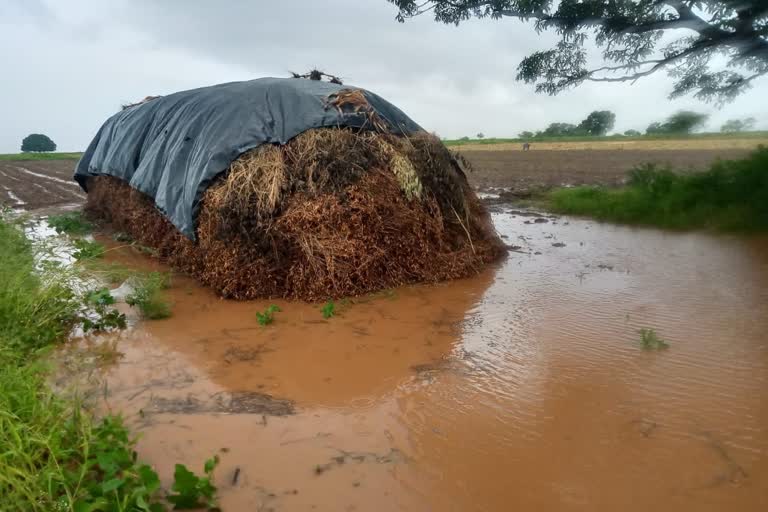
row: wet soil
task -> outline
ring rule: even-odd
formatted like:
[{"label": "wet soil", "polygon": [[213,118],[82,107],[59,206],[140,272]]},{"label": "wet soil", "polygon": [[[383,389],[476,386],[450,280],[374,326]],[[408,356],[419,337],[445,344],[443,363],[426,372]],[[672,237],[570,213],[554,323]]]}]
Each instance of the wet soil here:
[{"label": "wet soil", "polygon": [[642,150],[534,150],[529,151],[511,150],[492,150],[493,146],[488,149],[458,149],[471,163],[475,172],[468,174],[469,181],[477,188],[483,190],[498,188],[502,189],[523,190],[569,185],[617,185],[624,182],[628,171],[635,166],[645,163],[653,163],[670,166],[680,171],[705,169],[718,158],[727,159],[743,158],[750,153],[751,149]]},{"label": "wet soil", "polygon": [[[129,331],[95,341],[114,344],[124,356],[103,371],[95,398],[102,409],[123,413],[140,437],[139,456],[156,465],[167,483],[177,461],[197,468],[215,452],[222,458],[216,479],[224,510],[421,510],[758,511],[768,508],[768,251],[768,237],[745,238],[622,227],[497,205],[493,220],[508,244],[518,247],[505,262],[474,278],[439,285],[402,288],[337,304],[337,316],[323,320],[319,304],[276,302],[281,308],[271,326],[258,326],[255,315],[270,303],[223,301],[183,276],[175,277],[170,291],[175,316],[164,321],[132,322]],[[109,257],[133,266],[157,269],[157,263],[124,246],[109,253]],[[658,353],[641,350],[639,329],[652,327],[671,347]]]},{"label": "wet soil", "polygon": [[71,160],[53,161],[0,161],[0,205],[28,210],[35,210],[60,205],[78,204],[84,202],[85,194],[72,179],[75,161]]}]

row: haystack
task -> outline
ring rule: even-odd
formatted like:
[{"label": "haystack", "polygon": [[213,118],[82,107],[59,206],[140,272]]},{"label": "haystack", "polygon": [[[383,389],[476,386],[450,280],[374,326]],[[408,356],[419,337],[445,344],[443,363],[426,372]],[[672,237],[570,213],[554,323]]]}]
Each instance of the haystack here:
[{"label": "haystack", "polygon": [[309,129],[284,144],[264,144],[239,156],[204,192],[197,217],[196,241],[184,236],[155,206],[153,200],[113,175],[87,177],[87,211],[130,235],[140,243],[156,249],[160,258],[231,299],[280,298],[315,300],[357,295],[411,283],[430,283],[474,275],[505,252],[487,213],[469,186],[462,165],[435,137],[422,132],[406,136],[377,130],[338,127]]}]

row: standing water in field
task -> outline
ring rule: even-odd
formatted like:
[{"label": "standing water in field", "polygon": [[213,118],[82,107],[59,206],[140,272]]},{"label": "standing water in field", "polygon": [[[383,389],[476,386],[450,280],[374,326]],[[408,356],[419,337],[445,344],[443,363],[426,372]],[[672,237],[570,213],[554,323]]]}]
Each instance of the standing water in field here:
[{"label": "standing water in field", "polygon": [[[277,301],[266,326],[256,320],[272,303],[223,301],[185,277],[176,278],[170,291],[175,315],[169,320],[141,323],[116,337],[122,360],[105,371],[99,406],[123,414],[140,437],[138,452],[168,480],[177,461],[196,468],[214,453],[221,457],[217,480],[223,510],[523,510],[648,511],[767,510],[768,500],[768,238],[681,234],[506,211],[494,214],[495,225],[513,250],[506,261],[474,278],[432,286],[417,286],[327,306]],[[144,258],[116,249],[114,258],[128,264],[146,265]],[[644,349],[641,341],[651,336],[670,346],[663,350]]]}]

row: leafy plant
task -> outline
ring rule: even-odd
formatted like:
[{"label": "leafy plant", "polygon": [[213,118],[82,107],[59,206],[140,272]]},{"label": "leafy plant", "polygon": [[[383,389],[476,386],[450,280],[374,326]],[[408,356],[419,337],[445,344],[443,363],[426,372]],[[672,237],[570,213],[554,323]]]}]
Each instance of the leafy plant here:
[{"label": "leafy plant", "polygon": [[638,331],[641,337],[641,345],[644,350],[663,350],[669,348],[669,344],[662,339],[658,337],[657,333],[653,329],[649,329],[643,328]]},{"label": "leafy plant", "polygon": [[282,310],[276,305],[272,304],[262,312],[256,312],[257,322],[258,320],[259,325],[264,326],[271,324],[274,320],[274,313]]},{"label": "leafy plant", "polygon": [[321,311],[324,319],[329,319],[335,315],[335,303],[332,301],[328,301],[322,306]]},{"label": "leafy plant", "polygon": [[127,324],[125,315],[114,309],[107,307],[115,303],[115,300],[107,288],[101,289],[92,291],[87,294],[85,300],[86,304],[92,307],[95,319],[85,315],[82,321],[84,331],[103,331],[113,329],[125,329]]},{"label": "leafy plant", "polygon": [[210,510],[218,510],[216,503],[216,488],[212,481],[214,470],[220,461],[217,455],[206,461],[204,465],[204,477],[199,477],[181,464],[176,464],[172,489],[174,493],[168,496],[167,500],[174,505],[174,509],[181,510],[196,509],[206,507]]},{"label": "leafy plant", "polygon": [[83,239],[74,239],[72,242],[76,250],[73,254],[74,258],[79,261],[103,257],[106,248],[100,243]]},{"label": "leafy plant", "polygon": [[136,277],[133,282],[134,286],[133,292],[126,297],[126,303],[131,306],[139,309],[143,318],[150,319],[163,319],[171,316],[170,304],[164,298],[161,291],[169,286],[170,282],[169,274],[157,272],[151,272],[145,275]]},{"label": "leafy plant", "polygon": [[80,235],[88,233],[93,230],[93,225],[83,217],[82,212],[70,212],[58,215],[50,215],[47,220],[48,225],[54,229],[59,233],[65,233],[75,235]]},{"label": "leafy plant", "polygon": [[115,303],[115,300],[108,289],[104,288],[96,290],[90,291],[86,296],[86,300],[89,304],[98,305],[111,305]]}]

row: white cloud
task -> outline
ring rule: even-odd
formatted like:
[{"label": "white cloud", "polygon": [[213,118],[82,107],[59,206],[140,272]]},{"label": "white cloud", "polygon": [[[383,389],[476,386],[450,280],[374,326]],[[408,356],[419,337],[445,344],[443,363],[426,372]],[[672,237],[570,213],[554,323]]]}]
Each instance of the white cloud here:
[{"label": "white cloud", "polygon": [[74,0],[68,2],[13,0],[0,7],[0,60],[7,71],[0,82],[0,152],[17,151],[22,137],[31,132],[47,132],[63,150],[82,150],[103,121],[124,103],[148,95],[261,76],[285,76],[289,70],[303,71],[317,65],[346,78],[349,83],[369,88],[396,104],[427,129],[452,138],[482,131],[487,136],[512,136],[521,131],[540,129],[553,121],[577,122],[594,109],[610,109],[617,113],[617,130],[640,129],[682,107],[711,112],[710,126],[716,130],[727,118],[752,116],[768,121],[768,99],[761,92],[766,80],[720,112],[691,99],[667,101],[671,81],[659,74],[634,84],[589,84],[555,97],[536,95],[530,86],[515,81],[516,65],[525,54],[551,46],[553,36],[536,34],[530,26],[513,20],[473,20],[458,27],[441,25],[424,16],[401,25],[394,20],[395,8],[384,0],[287,0],[283,2],[175,0],[116,0],[109,2]]}]

